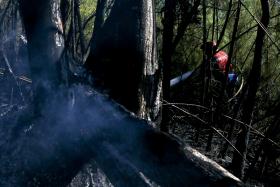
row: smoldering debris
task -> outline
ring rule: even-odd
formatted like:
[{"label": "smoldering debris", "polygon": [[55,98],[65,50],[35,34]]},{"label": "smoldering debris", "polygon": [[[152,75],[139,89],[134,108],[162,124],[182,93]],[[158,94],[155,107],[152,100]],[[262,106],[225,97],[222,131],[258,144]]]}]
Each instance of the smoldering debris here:
[{"label": "smoldering debris", "polygon": [[[17,111],[12,114],[1,118],[0,133],[1,137],[0,144],[1,155],[0,172],[0,186],[67,186],[77,175],[88,164],[94,160],[95,168],[99,168],[99,174],[89,173],[89,178],[95,177],[95,181],[102,181],[106,184],[116,186],[210,186],[225,178],[221,175],[217,175],[211,178],[185,154],[178,141],[156,130],[145,121],[139,119],[107,97],[87,87],[79,85],[68,88],[61,88],[49,96],[48,101],[43,108],[40,116],[35,117],[28,113],[28,109]],[[227,176],[227,184],[237,184],[236,180]]]}]

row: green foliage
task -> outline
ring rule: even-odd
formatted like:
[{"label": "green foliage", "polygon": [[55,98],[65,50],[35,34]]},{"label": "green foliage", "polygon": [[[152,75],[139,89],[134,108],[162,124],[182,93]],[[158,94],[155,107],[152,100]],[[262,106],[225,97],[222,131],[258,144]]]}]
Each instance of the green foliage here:
[{"label": "green foliage", "polygon": [[[80,5],[80,9],[82,20],[83,24],[84,23],[95,13],[96,9],[97,0],[81,0]],[[85,38],[89,43],[92,33],[93,29],[94,17],[90,20],[86,26],[84,30]]]}]

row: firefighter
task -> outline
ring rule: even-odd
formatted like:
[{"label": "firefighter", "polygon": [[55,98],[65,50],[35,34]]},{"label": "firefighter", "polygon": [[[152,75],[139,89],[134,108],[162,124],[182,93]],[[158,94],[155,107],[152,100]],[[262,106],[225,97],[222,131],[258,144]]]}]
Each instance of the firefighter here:
[{"label": "firefighter", "polygon": [[[207,56],[207,60],[210,64],[211,65],[213,74],[215,79],[222,81],[223,77],[225,76],[226,70],[226,66],[228,62],[228,54],[224,51],[221,50],[217,51],[217,45],[215,41],[209,41],[211,42],[206,42],[206,44],[201,46],[201,49],[205,50],[206,56]],[[228,90],[231,90],[228,92],[232,93],[238,79],[238,78],[237,74],[233,71],[233,67],[232,64],[230,64],[228,76]],[[231,95],[233,94],[228,94]]]}]

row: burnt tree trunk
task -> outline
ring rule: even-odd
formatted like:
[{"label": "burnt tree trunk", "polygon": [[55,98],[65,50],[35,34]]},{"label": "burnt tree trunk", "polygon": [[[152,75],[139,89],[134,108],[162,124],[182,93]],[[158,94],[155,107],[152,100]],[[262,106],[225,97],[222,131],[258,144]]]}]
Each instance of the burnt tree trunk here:
[{"label": "burnt tree trunk", "polygon": [[[170,97],[170,82],[171,78],[170,76],[171,68],[172,56],[173,44],[174,30],[173,30],[175,23],[175,22],[176,0],[167,0],[165,1],[163,27],[164,25],[163,34],[162,54],[163,70],[163,99],[167,100],[169,103]],[[160,129],[163,131],[167,131],[168,129],[169,116],[168,115],[168,110],[167,106],[163,108],[163,117]]]},{"label": "burnt tree trunk", "polygon": [[95,54],[93,54],[93,51],[95,51],[99,44],[99,39],[98,35],[100,35],[103,33],[100,33],[103,26],[105,22],[106,5],[108,0],[99,0],[97,1],[96,14],[94,24],[94,28],[91,40],[90,47],[90,52],[88,57],[85,63],[85,65],[90,71],[92,68],[92,64],[94,60],[95,62]]},{"label": "burnt tree trunk", "polygon": [[69,15],[70,4],[69,0],[61,0],[60,2],[61,18],[63,25],[63,31],[67,30],[66,29],[66,23],[68,19]]},{"label": "burnt tree trunk", "polygon": [[75,4],[74,6],[75,10],[75,14],[77,21],[77,23],[79,31],[80,50],[82,51],[80,51],[82,59],[83,59],[83,58],[86,53],[86,49],[85,40],[84,33],[82,25],[82,21],[80,11],[80,2],[79,0],[75,0],[74,2]]},{"label": "burnt tree trunk", "polygon": [[93,37],[95,34],[95,33],[101,29],[105,21],[105,14],[106,10],[107,0],[98,0],[97,5],[96,11],[96,15],[94,25],[94,29],[93,33],[94,31]]},{"label": "burnt tree trunk", "polygon": [[[256,99],[256,94],[260,85],[261,71],[262,53],[265,33],[264,29],[268,28],[270,11],[269,10],[269,4],[268,0],[261,0],[262,11],[262,15],[261,22],[263,26],[259,25],[257,33],[256,43],[254,57],[253,65],[248,78],[247,85],[246,97],[244,101],[243,108],[242,117],[242,121],[248,124],[250,123]],[[238,149],[241,155],[235,151],[233,158],[232,165],[233,173],[239,177],[243,178],[244,172],[245,161],[247,152],[248,141],[249,135],[249,128],[245,126],[241,126],[241,128],[237,140],[236,144],[236,148]]]},{"label": "burnt tree trunk", "polygon": [[34,96],[35,110],[36,112],[40,111],[41,106],[46,102],[47,98],[54,89],[59,85],[60,79],[60,68],[59,61],[62,50],[64,46],[62,35],[62,27],[60,18],[59,5],[58,0],[20,0],[20,8],[28,42],[28,46],[29,62],[31,70],[31,75],[33,82],[32,87],[33,85]]},{"label": "burnt tree trunk", "polygon": [[87,68],[91,71],[95,79],[94,83],[96,87],[100,87],[107,90],[110,96],[128,109],[132,111],[142,118],[155,121],[159,118],[160,111],[161,75],[161,71],[157,61],[156,46],[154,4],[153,0],[144,1],[132,0],[116,0],[113,6],[110,14],[100,31],[94,33],[90,55],[86,63]]},{"label": "burnt tree trunk", "polygon": [[176,5],[176,1],[174,0],[165,0],[163,27],[164,25],[163,32],[163,38],[162,51],[163,71],[163,98],[167,100],[169,100],[170,96],[170,69],[172,58],[173,41],[174,33],[175,17]]},{"label": "burnt tree trunk", "polygon": [[[206,49],[204,46],[203,53],[203,61],[201,70],[202,82],[201,102],[202,105],[206,104],[205,103],[206,93],[208,89],[207,86],[207,69],[209,69],[208,66],[207,58],[208,58],[206,54]],[[203,44],[206,44],[207,40],[207,9],[206,4],[207,6],[207,0],[202,0],[202,6],[203,24]]]}]

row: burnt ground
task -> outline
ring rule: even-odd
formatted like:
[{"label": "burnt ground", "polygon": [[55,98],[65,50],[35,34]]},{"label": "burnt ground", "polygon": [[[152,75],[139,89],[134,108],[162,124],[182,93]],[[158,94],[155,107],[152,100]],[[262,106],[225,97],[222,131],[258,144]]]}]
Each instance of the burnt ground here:
[{"label": "burnt ground", "polygon": [[[79,86],[74,87],[69,93],[75,93],[78,97],[72,98],[64,90],[49,98],[49,102],[42,111],[42,116],[33,116],[31,103],[28,99],[32,97],[30,83],[20,80],[20,84],[15,84],[13,77],[5,76],[0,76],[3,89],[0,98],[1,107],[0,130],[1,139],[0,144],[1,153],[0,174],[0,186],[72,186],[109,186],[113,185],[118,186],[175,186],[213,186],[220,182],[224,185],[233,181],[225,181],[215,177],[211,178],[198,166],[182,152],[178,141],[156,131],[144,121],[138,119],[121,107],[105,97]],[[93,95],[89,101],[89,95]],[[90,159],[94,158],[96,162]]]}]

